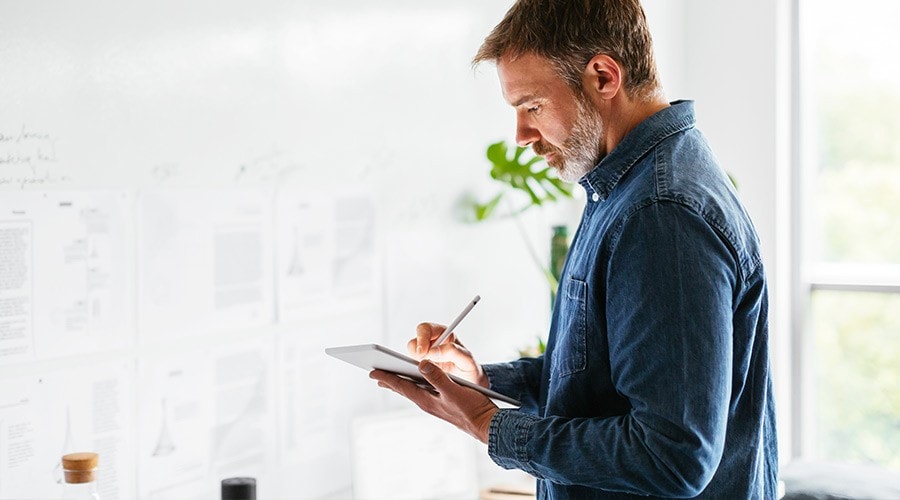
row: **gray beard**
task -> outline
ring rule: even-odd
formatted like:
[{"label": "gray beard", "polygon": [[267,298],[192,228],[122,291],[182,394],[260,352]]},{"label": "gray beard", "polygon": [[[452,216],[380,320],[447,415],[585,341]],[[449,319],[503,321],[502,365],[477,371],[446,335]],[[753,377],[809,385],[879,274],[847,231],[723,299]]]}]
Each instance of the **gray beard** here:
[{"label": "gray beard", "polygon": [[564,181],[572,183],[578,182],[581,178],[595,168],[602,158],[601,149],[601,143],[604,134],[602,121],[599,115],[583,97],[579,96],[577,100],[578,106],[578,116],[565,146],[566,156],[561,167],[557,169],[558,176]]}]

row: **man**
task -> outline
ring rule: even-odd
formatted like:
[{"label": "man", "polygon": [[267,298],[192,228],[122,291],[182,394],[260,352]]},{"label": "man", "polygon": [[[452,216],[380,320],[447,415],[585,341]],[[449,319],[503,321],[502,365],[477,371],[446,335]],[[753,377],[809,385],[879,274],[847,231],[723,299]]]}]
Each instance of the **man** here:
[{"label": "man", "polygon": [[[776,498],[777,463],[774,412],[768,356],[767,291],[757,235],[726,176],[695,126],[692,102],[665,102],[657,77],[649,33],[639,0],[519,0],[490,34],[475,57],[475,62],[495,61],[504,97],[517,112],[517,143],[530,146],[566,179],[577,181],[587,192],[587,203],[560,280],[546,352],[540,357],[481,367],[457,340],[433,348],[432,343],[445,328],[431,323],[420,324],[409,348],[422,360],[420,370],[439,395],[390,374],[374,370],[371,377],[487,444],[491,459],[505,468],[520,468],[537,478],[540,498],[619,498],[633,496],[729,498]],[[449,372],[523,401],[519,410],[498,409],[489,399],[448,379]]]}]

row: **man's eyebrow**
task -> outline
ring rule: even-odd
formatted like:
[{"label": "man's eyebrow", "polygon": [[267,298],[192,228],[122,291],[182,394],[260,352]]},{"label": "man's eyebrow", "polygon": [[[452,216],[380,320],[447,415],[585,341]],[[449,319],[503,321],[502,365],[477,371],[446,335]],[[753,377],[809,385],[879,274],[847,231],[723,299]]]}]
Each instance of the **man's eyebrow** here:
[{"label": "man's eyebrow", "polygon": [[535,100],[537,98],[535,94],[528,94],[520,98],[511,104],[512,107],[517,107],[527,102]]}]

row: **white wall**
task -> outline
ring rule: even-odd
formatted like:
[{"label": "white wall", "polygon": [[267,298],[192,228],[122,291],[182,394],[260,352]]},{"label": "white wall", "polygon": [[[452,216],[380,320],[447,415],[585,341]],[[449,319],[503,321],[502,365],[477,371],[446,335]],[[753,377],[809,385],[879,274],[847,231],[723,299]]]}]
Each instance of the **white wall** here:
[{"label": "white wall", "polygon": [[[0,163],[0,199],[105,189],[140,198],[145,194],[193,187],[214,192],[235,188],[255,190],[276,209],[276,195],[291,190],[333,198],[349,192],[366,191],[374,202],[379,257],[377,306],[360,309],[340,307],[287,322],[277,316],[239,328],[217,327],[187,340],[176,337],[148,348],[146,340],[160,332],[140,328],[148,313],[138,304],[116,336],[121,345],[112,351],[87,349],[76,354],[0,362],[0,399],[16,398],[18,381],[86,377],[83,366],[116,366],[122,382],[130,432],[120,459],[139,470],[134,478],[125,474],[126,496],[153,479],[140,476],[138,449],[145,415],[158,413],[158,401],[145,401],[145,393],[162,389],[144,382],[165,371],[171,350],[203,366],[245,344],[263,342],[254,355],[270,365],[273,428],[268,436],[276,441],[288,433],[284,405],[299,366],[284,361],[295,354],[301,362],[334,339],[380,340],[400,349],[420,320],[447,322],[475,292],[484,298],[459,331],[482,362],[507,359],[546,331],[548,300],[545,286],[522,244],[518,228],[507,220],[467,226],[455,217],[457,202],[468,191],[485,198],[495,192],[483,152],[488,143],[513,137],[513,115],[502,100],[493,70],[488,64],[473,73],[468,64],[480,41],[511,4],[510,0],[441,2],[345,0],[300,3],[172,2],[124,6],[114,2],[3,3],[0,12],[0,133],[11,137],[25,127],[49,135],[55,158],[30,164]],[[767,266],[778,276],[778,213],[774,195],[780,186],[775,42],[778,2],[716,2],[712,0],[649,0],[645,1],[667,97],[696,99],[699,123],[724,165],[735,177],[762,239]],[[350,475],[333,470],[350,464],[345,452],[334,454],[303,478],[312,493],[348,487]],[[373,389],[363,375],[349,370],[338,376],[362,402],[347,409],[359,415],[405,405],[386,395],[368,405]],[[550,222],[577,219],[577,203],[565,210],[529,214],[523,223],[539,252],[546,254]],[[9,473],[54,460],[62,445],[55,441],[38,446],[37,457],[14,470],[0,457],[0,491],[15,491]],[[290,454],[272,452],[269,494],[282,482],[289,492],[298,469]],[[137,305],[141,257],[130,254],[128,297]],[[61,415],[55,414],[39,432],[61,434]],[[123,216],[134,232],[143,231],[133,205]],[[483,462],[482,481],[504,477]],[[0,142],[0,153],[17,153],[9,141]],[[61,411],[61,399],[42,395]],[[208,473],[206,488],[214,487],[215,473]],[[0,434],[0,453],[10,443]],[[786,331],[773,329],[776,338],[786,338]],[[308,414],[304,423],[323,425]]]},{"label": "white wall", "polygon": [[[26,228],[26,250],[13,252],[27,282],[17,282],[14,300],[25,300],[26,308],[2,313],[21,324],[2,345],[25,349],[0,361],[0,497],[53,496],[58,487],[51,472],[70,435],[78,448],[103,449],[107,498],[151,497],[162,485],[182,484],[160,496],[209,495],[223,474],[258,475],[265,497],[294,494],[297,480],[310,496],[350,488],[349,419],[403,405],[374,387],[363,372],[323,357],[322,347],[343,343],[382,342],[401,349],[420,320],[447,321],[477,292],[484,300],[459,330],[484,361],[508,359],[546,329],[548,293],[510,221],[471,226],[458,222],[454,210],[463,193],[494,194],[484,153],[487,144],[512,136],[512,116],[501,99],[491,68],[473,74],[468,63],[481,39],[508,7],[504,2],[427,3],[397,0],[386,2],[168,2],[124,6],[112,1],[0,5],[0,159],[0,227],[16,237]],[[303,211],[290,203],[311,197],[320,213],[331,214],[327,201],[360,193],[373,201],[377,251],[376,290],[353,302],[345,296],[310,304],[297,316],[283,314],[275,258],[287,234],[271,229],[288,217],[302,225]],[[224,254],[206,238],[221,234],[222,224],[258,234],[262,255],[230,257],[266,268],[259,281],[265,293],[249,307],[219,312],[205,295],[215,288],[205,268]],[[79,254],[77,266],[59,255],[87,241],[100,246],[111,239],[115,298],[125,306],[95,311],[115,322],[75,324],[62,296],[91,292],[83,277],[90,258]],[[244,467],[230,462],[217,430],[237,370],[245,390],[260,384],[258,411],[249,421],[263,451]],[[162,459],[151,456],[167,414],[183,440]],[[541,246],[550,239],[539,215],[525,219]],[[99,209],[113,226],[91,225],[84,214]],[[331,218],[313,236],[330,234]],[[162,244],[177,236],[182,247]]]}]

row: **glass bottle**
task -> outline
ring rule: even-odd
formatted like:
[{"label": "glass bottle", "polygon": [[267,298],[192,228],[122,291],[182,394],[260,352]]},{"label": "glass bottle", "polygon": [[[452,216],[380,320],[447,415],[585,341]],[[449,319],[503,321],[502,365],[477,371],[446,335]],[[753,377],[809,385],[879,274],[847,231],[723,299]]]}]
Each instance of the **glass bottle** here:
[{"label": "glass bottle", "polygon": [[[70,453],[74,451],[74,447],[72,443],[71,409],[70,405],[67,404],[66,409],[66,428],[63,447],[61,451],[63,455]],[[61,461],[57,461],[53,470],[54,479],[57,484],[64,484],[62,465]]]},{"label": "glass bottle", "polygon": [[96,475],[96,469],[99,461],[97,453],[89,452],[63,454],[62,461],[62,466],[64,478],[63,500],[101,500],[97,490]]}]

